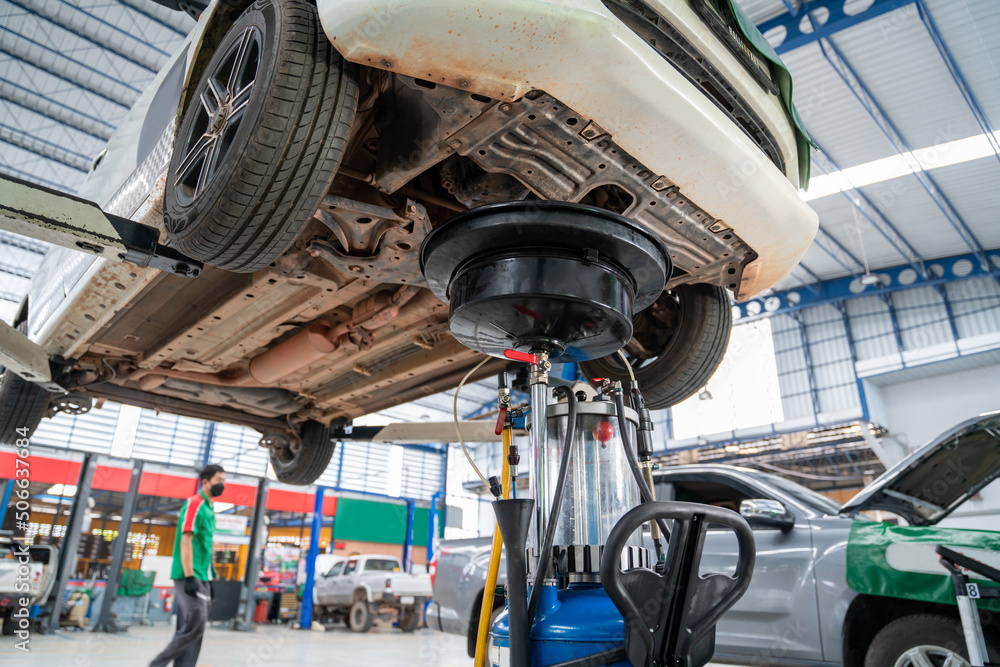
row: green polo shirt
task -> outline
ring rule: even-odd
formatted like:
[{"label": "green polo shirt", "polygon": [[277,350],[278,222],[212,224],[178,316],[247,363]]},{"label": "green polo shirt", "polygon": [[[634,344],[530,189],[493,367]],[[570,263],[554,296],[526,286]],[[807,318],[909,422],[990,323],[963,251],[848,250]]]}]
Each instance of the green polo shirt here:
[{"label": "green polo shirt", "polygon": [[193,533],[192,547],[193,553],[193,576],[202,581],[210,581],[217,578],[212,562],[213,538],[216,523],[214,509],[211,501],[200,492],[187,500],[182,508],[176,533],[173,555],[172,579],[184,579],[185,575],[181,559],[181,543],[182,535],[187,532]]}]

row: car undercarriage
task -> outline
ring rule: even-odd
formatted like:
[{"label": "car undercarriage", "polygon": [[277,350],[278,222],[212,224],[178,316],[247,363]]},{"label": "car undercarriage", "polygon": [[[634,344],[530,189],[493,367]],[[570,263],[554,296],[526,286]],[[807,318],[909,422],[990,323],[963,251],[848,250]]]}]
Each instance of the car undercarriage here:
[{"label": "car undercarriage", "polygon": [[[455,341],[447,329],[448,308],[425,289],[417,258],[424,236],[438,223],[467,208],[498,202],[537,199],[582,203],[620,213],[655,231],[668,245],[676,269],[667,289],[697,281],[735,289],[743,266],[756,256],[724,222],[712,219],[666,179],[650,172],[616,145],[610,133],[542,92],[510,104],[424,81],[368,70],[367,92],[362,96],[351,139],[343,164],[308,229],[273,265],[252,274],[237,274],[207,267],[196,282],[165,273],[146,278],[131,270],[127,276],[145,283],[134,299],[93,333],[74,366],[79,393],[157,407],[169,396],[171,411],[239,421],[266,431],[287,430],[294,422],[346,420],[453,387],[479,357]],[[264,354],[316,326],[341,328],[330,349],[311,361],[290,353]],[[94,300],[132,291],[104,282],[88,286]],[[655,356],[656,340],[637,340],[633,349]],[[158,201],[146,201],[147,222],[157,224]],[[502,361],[482,367],[476,376],[488,377]],[[151,197],[162,196],[162,185]]]}]

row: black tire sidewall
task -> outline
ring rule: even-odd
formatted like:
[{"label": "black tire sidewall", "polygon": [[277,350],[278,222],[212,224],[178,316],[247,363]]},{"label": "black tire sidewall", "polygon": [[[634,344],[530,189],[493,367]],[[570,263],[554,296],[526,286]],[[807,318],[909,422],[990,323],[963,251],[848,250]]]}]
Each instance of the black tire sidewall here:
[{"label": "black tire sidewall", "polygon": [[415,631],[419,624],[420,616],[415,607],[411,607],[407,608],[401,608],[398,617],[398,624],[401,631],[407,633]]},{"label": "black tire sidewall", "polygon": [[328,466],[336,446],[331,437],[331,428],[319,422],[309,421],[303,425],[300,434],[302,443],[297,456],[292,462],[285,463],[270,456],[271,465],[276,477],[280,482],[299,485],[304,485],[313,483],[321,476]]},{"label": "black tire sidewall", "polygon": [[[272,0],[259,0],[252,5],[234,22],[216,49],[191,97],[177,130],[178,139],[170,162],[165,193],[165,214],[169,221],[171,240],[176,243],[198,232],[200,219],[212,214],[233,184],[240,182],[239,173],[248,167],[242,158],[252,146],[255,133],[261,131],[260,123],[276,72],[276,54],[279,50],[282,33],[280,13]],[[178,203],[174,179],[186,148],[180,145],[180,140],[188,141],[194,124],[198,118],[199,96],[207,91],[209,76],[220,64],[233,42],[239,39],[245,29],[255,25],[261,32],[260,68],[253,92],[235,139],[223,161],[203,193],[188,205]],[[182,222],[181,229],[176,226]]]},{"label": "black tire sidewall", "polygon": [[303,485],[312,483],[325,471],[331,459],[336,444],[331,440],[329,428],[318,422],[309,421],[303,427],[301,433],[302,444],[297,457],[291,463],[285,463],[271,458],[272,467],[278,480],[286,483]]},{"label": "black tire sidewall", "polygon": [[[31,437],[43,419],[48,409],[51,396],[49,392],[35,384],[26,380],[4,367],[0,365],[0,444],[14,445],[18,439]],[[20,322],[15,329],[22,334],[27,334],[27,322]],[[23,433],[17,430],[23,428]]]},{"label": "black tire sidewall", "polygon": [[[677,295],[680,308],[675,332],[666,346],[652,362],[646,364],[635,371],[636,379],[643,393],[647,406],[651,409],[663,409],[680,403],[704,386],[717,369],[727,350],[732,328],[732,311],[727,291],[723,288],[706,284],[681,285],[671,290]],[[606,377],[628,384],[629,377],[616,354],[580,363],[581,369],[587,377]]]},{"label": "black tire sidewall", "polygon": [[[361,633],[366,632],[370,629],[373,623],[373,619],[371,611],[366,600],[359,600],[352,604],[348,617],[348,625],[352,631]],[[355,609],[364,610],[364,615],[358,625],[354,624]]]},{"label": "black tire sidewall", "polygon": [[898,619],[888,624],[878,632],[870,645],[865,657],[864,667],[893,667],[898,659],[908,650],[917,646],[931,645],[943,648],[961,655],[968,661],[968,652],[960,622],[947,616],[931,614],[917,614]]}]

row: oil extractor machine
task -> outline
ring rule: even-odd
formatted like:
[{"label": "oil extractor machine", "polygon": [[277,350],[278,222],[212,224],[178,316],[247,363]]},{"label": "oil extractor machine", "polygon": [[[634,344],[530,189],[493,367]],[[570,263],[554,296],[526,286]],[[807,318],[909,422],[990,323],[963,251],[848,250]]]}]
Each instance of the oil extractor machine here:
[{"label": "oil extractor machine", "polygon": [[[421,267],[430,289],[450,307],[450,330],[460,342],[484,354],[528,363],[530,383],[530,498],[510,498],[519,455],[510,451],[510,414],[501,409],[506,457],[503,480],[491,480],[499,535],[495,537],[476,666],[513,667],[701,667],[714,653],[715,626],[722,614],[738,601],[750,583],[755,553],[751,529],[737,513],[712,506],[654,500],[651,470],[652,422],[638,385],[603,380],[595,397],[548,385],[551,364],[583,361],[619,352],[632,336],[632,317],[660,296],[673,268],[663,241],[620,215],[590,206],[542,201],[523,201],[483,206],[456,216],[431,231],[421,249]],[[734,531],[739,548],[734,574],[699,572],[704,535],[709,526]],[[507,554],[506,608],[490,627],[489,614],[502,541]]]}]

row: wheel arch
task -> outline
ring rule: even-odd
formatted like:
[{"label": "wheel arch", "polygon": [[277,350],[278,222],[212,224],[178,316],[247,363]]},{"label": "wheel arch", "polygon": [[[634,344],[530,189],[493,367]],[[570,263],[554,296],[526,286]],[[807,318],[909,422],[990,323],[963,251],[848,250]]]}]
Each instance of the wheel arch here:
[{"label": "wheel arch", "polygon": [[877,633],[888,624],[902,617],[917,614],[937,614],[959,619],[957,607],[951,605],[864,594],[859,594],[852,601],[845,616],[842,638],[843,646],[843,667],[863,667],[866,653]]},{"label": "wheel arch", "polygon": [[[469,614],[469,619],[467,637],[467,647],[469,656],[474,658],[475,652],[475,647],[478,637],[478,628],[482,602],[485,594],[485,585],[475,596],[473,605]],[[503,607],[503,601],[494,596],[493,610]]]},{"label": "wheel arch", "polygon": [[356,586],[352,594],[351,603],[352,605],[359,600],[365,600],[369,602],[373,602],[373,594],[371,588],[366,584],[361,584]]},{"label": "wheel arch", "polygon": [[199,81],[219,42],[231,26],[244,10],[252,4],[254,0],[220,0],[212,3],[207,10],[208,14],[205,23],[198,36],[192,42],[196,50],[191,59],[184,81],[178,112],[179,119],[190,104],[189,92],[193,90],[192,82]]}]

